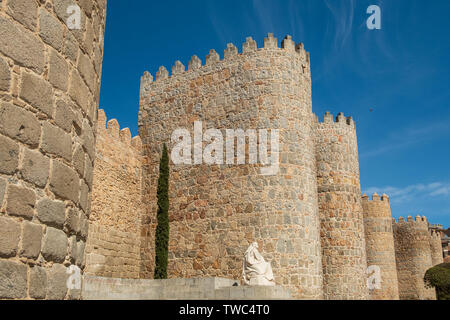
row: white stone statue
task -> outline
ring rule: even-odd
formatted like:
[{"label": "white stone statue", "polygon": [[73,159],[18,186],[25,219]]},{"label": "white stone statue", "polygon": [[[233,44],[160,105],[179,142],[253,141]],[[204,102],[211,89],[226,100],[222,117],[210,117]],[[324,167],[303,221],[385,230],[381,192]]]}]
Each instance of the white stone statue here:
[{"label": "white stone statue", "polygon": [[272,270],[270,262],[266,262],[258,250],[258,243],[254,242],[248,248],[244,255],[243,268],[243,280],[246,285],[265,286],[274,286],[275,284]]}]

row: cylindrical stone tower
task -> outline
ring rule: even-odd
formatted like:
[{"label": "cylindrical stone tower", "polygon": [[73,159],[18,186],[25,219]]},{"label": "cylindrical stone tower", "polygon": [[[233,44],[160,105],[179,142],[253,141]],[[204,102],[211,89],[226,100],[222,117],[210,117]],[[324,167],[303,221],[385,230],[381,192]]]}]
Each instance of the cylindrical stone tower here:
[{"label": "cylindrical stone tower", "polygon": [[[148,211],[142,232],[147,239],[143,244],[144,256],[153,256],[145,251],[153,247],[156,216],[156,190],[160,152],[164,141],[173,151],[171,136],[177,128],[186,130],[192,139],[189,150],[193,151],[208,145],[208,139],[201,136],[210,128],[215,135],[222,134],[224,141],[230,131],[243,130],[244,140],[231,138],[229,146],[237,146],[248,140],[248,147],[261,130],[279,130],[279,169],[268,175],[262,174],[261,164],[249,161],[256,155],[248,152],[244,162],[231,158],[233,164],[207,164],[201,156],[196,158],[189,153],[186,165],[171,163],[170,198],[170,213],[169,277],[224,276],[241,280],[243,255],[251,241],[259,241],[261,254],[271,262],[276,282],[290,289],[295,298],[322,299],[322,274],[317,197],[316,170],[314,151],[314,128],[312,111],[309,55],[301,45],[296,46],[289,35],[284,39],[280,49],[277,39],[270,33],[260,49],[251,37],[243,45],[242,54],[230,43],[222,58],[212,49],[207,57],[205,66],[196,55],[190,60],[188,71],[179,60],[173,65],[171,77],[165,67],[159,68],[155,82],[149,73],[144,74],[142,85],[139,124],[139,130],[148,164],[144,169],[147,186],[144,197]],[[152,274],[154,261],[147,261],[144,272]],[[194,126],[200,127],[200,135],[193,136]],[[219,142],[218,155],[224,155],[225,151]]]},{"label": "cylindrical stone tower", "polygon": [[324,283],[324,299],[368,299],[368,291],[366,283],[366,272],[367,264],[366,259],[362,204],[361,199],[357,139],[354,121],[350,118],[346,118],[340,113],[334,123],[332,114],[326,113],[323,123],[317,123],[316,141],[315,146],[316,150],[319,212],[321,225],[322,258]]},{"label": "cylindrical stone tower", "polygon": [[375,193],[371,201],[367,195],[362,195],[362,201],[364,216],[364,225],[366,240],[366,244],[367,264],[369,268],[374,266],[374,272],[380,271],[380,280],[379,287],[375,286],[369,288],[370,298],[373,300],[399,300],[397,271],[396,266],[394,242],[392,226],[392,219],[390,205],[388,196],[383,194],[381,198]]},{"label": "cylindrical stone tower", "polygon": [[80,295],[78,274],[75,270],[72,285],[68,289],[66,268],[75,265],[84,270],[84,251],[88,230],[95,143],[95,125],[99,96],[106,10],[106,0],[86,1],[54,0],[41,1],[31,0],[9,0],[0,2],[0,269],[0,299],[78,299]]},{"label": "cylindrical stone tower", "polygon": [[440,264],[444,262],[443,255],[442,241],[440,233],[433,230],[431,233],[430,240],[430,244],[432,261],[432,265],[434,266]]},{"label": "cylindrical stone tower", "polygon": [[432,288],[426,288],[424,284],[424,276],[426,271],[432,267],[432,262],[430,244],[430,235],[428,229],[428,223],[425,217],[417,216],[415,220],[409,215],[406,222],[401,216],[398,222],[393,222],[394,240],[395,246],[396,260],[399,288],[399,296],[401,300],[432,300],[436,299],[435,290]]}]

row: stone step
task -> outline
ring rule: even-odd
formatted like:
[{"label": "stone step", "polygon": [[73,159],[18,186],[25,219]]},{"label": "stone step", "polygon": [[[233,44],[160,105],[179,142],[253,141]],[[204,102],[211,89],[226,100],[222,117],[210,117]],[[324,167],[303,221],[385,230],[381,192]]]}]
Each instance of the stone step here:
[{"label": "stone step", "polygon": [[130,279],[108,278],[84,275],[83,279],[82,294],[82,298],[86,300],[103,300],[107,299],[112,300],[265,300],[292,299],[289,291],[282,287],[278,286],[269,287],[267,286],[232,286],[240,281],[223,278],[204,278],[155,280],[151,279]]}]

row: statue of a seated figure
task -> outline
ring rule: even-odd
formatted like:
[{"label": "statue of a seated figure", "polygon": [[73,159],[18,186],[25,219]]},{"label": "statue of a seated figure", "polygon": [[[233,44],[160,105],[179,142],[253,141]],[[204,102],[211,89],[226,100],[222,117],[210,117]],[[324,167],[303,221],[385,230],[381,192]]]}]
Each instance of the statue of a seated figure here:
[{"label": "statue of a seated figure", "polygon": [[248,248],[244,255],[243,268],[243,280],[246,285],[265,286],[274,286],[275,284],[272,270],[270,262],[266,262],[258,250],[258,244],[254,241]]}]

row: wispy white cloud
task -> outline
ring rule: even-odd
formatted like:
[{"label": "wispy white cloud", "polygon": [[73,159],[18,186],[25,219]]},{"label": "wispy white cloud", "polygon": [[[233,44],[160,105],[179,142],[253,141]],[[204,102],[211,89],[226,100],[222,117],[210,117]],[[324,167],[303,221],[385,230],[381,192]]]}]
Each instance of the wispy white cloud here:
[{"label": "wispy white cloud", "polygon": [[271,2],[260,0],[253,0],[253,7],[258,18],[259,22],[264,29],[269,30],[271,30],[268,32],[276,32],[276,30],[274,30],[273,9],[271,9]]},{"label": "wispy white cloud", "polygon": [[381,155],[395,150],[401,150],[405,148],[415,144],[419,142],[418,140],[414,140],[409,140],[399,141],[388,143],[385,142],[384,144],[377,148],[372,149],[369,151],[365,152],[360,155],[361,158],[368,158]]},{"label": "wispy white cloud", "polygon": [[360,158],[366,158],[376,156],[389,152],[403,149],[422,142],[434,139],[450,132],[450,128],[448,125],[450,119],[447,118],[438,122],[430,123],[420,126],[412,126],[393,132],[385,139],[383,139],[382,144],[378,147],[371,148],[371,150],[360,154]]},{"label": "wispy white cloud", "polygon": [[310,12],[307,6],[310,2],[303,3],[303,9],[298,6],[299,2],[294,0],[290,0],[286,10],[289,16],[289,20],[292,36],[295,38],[293,39],[302,40],[305,38],[305,34],[304,23],[302,18],[299,12],[306,12],[306,13]]},{"label": "wispy white cloud", "polygon": [[221,41],[222,43],[226,43],[228,42],[230,38],[227,25],[223,23],[222,22],[220,18],[219,20],[219,9],[214,5],[215,1],[208,1],[207,4],[207,8],[208,16],[214,31],[215,31],[218,37]]},{"label": "wispy white cloud", "polygon": [[325,51],[322,59],[318,64],[314,73],[313,82],[319,81],[323,78],[327,78],[334,69],[342,63],[342,58],[352,54],[352,30],[354,25],[355,5],[354,0],[346,1],[339,1],[325,0],[325,5],[331,14],[331,16],[325,14],[326,19],[322,22],[326,24],[325,30],[325,34],[323,38]]},{"label": "wispy white cloud", "polygon": [[450,195],[450,186],[444,186],[436,190],[429,194],[432,196],[446,196]]},{"label": "wispy white cloud", "polygon": [[364,190],[364,193],[371,195],[376,192],[380,195],[384,193],[390,197],[390,202],[398,204],[403,203],[414,200],[432,197],[446,197],[450,196],[450,183],[444,182],[433,182],[435,183],[423,184],[416,184],[403,187],[395,187],[391,186],[379,187],[370,187]]},{"label": "wispy white cloud", "polygon": [[335,50],[339,50],[345,45],[347,41],[351,36],[352,29],[353,25],[354,15],[354,0],[339,2],[326,0],[325,4],[332,14],[335,21],[335,27],[330,30],[334,30],[334,37],[333,41]]}]

